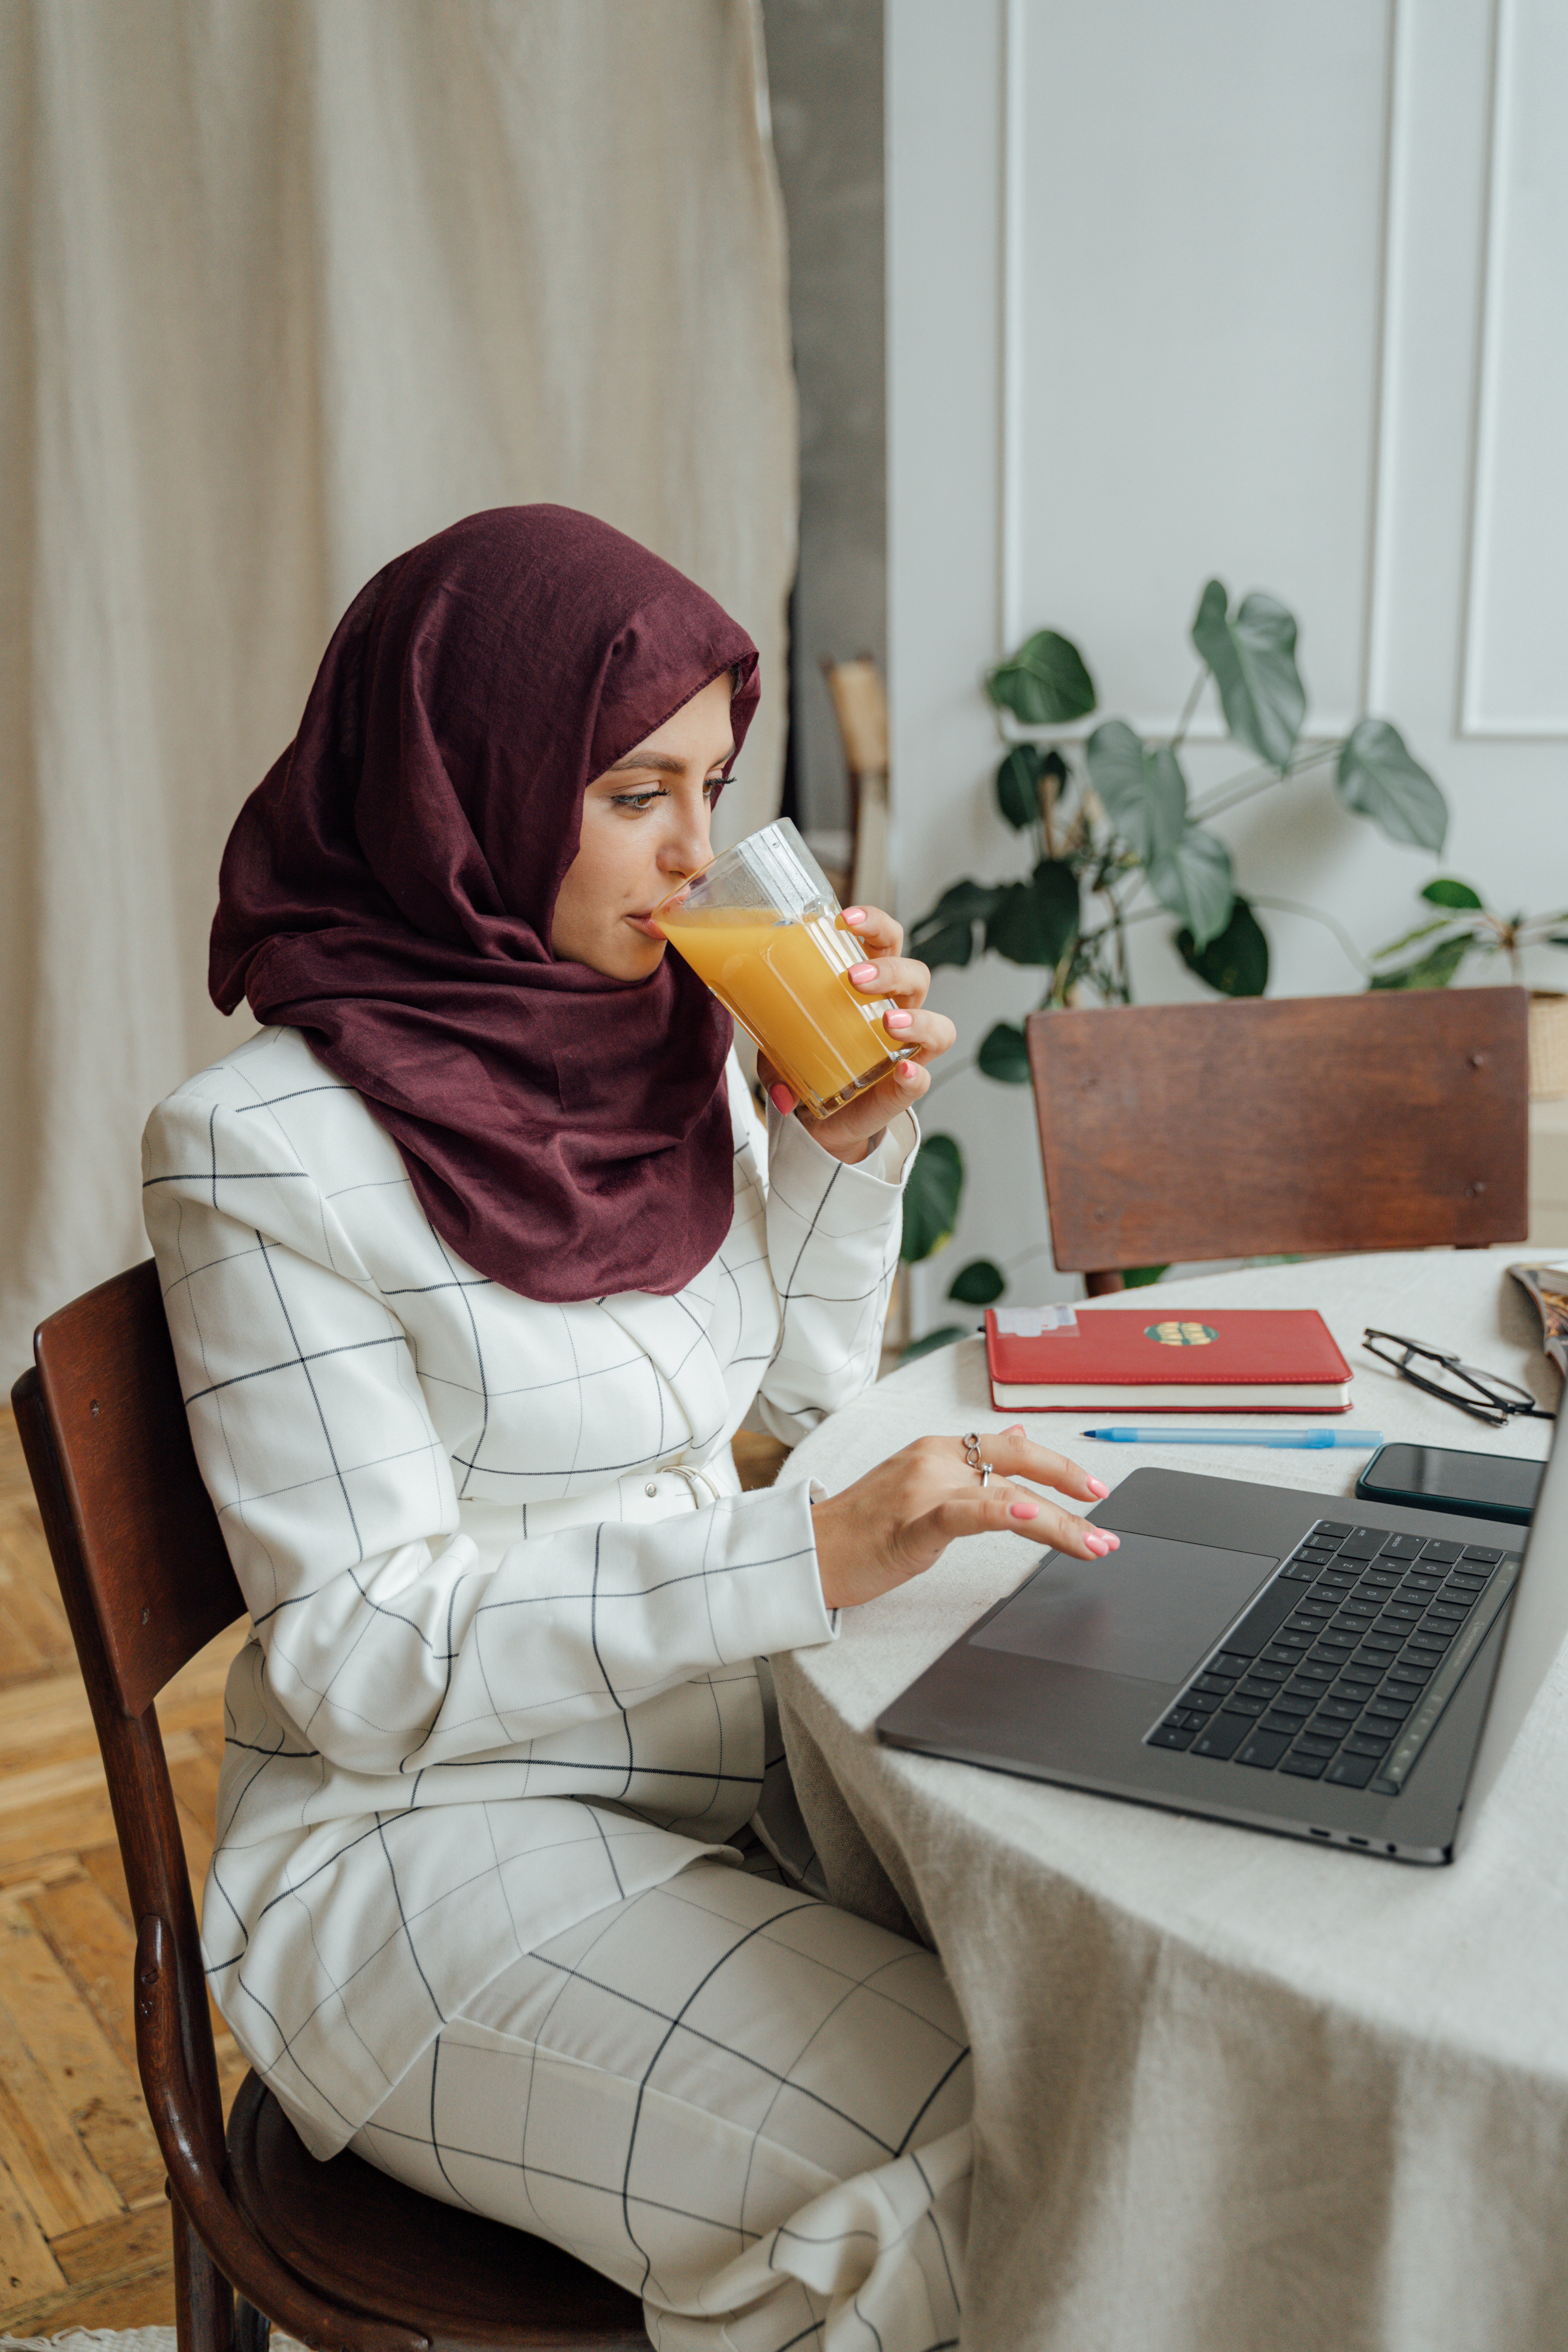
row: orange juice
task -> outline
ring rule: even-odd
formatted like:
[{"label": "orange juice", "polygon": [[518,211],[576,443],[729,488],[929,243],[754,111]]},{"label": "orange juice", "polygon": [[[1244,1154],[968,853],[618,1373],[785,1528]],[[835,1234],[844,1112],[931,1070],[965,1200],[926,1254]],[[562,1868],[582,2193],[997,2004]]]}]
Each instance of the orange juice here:
[{"label": "orange juice", "polygon": [[891,1069],[900,1053],[881,1024],[889,1000],[869,1001],[857,992],[845,975],[865,957],[859,941],[825,908],[790,918],[766,908],[675,906],[655,914],[658,928],[767,1054],[796,1096],[815,1116],[826,1116]]}]

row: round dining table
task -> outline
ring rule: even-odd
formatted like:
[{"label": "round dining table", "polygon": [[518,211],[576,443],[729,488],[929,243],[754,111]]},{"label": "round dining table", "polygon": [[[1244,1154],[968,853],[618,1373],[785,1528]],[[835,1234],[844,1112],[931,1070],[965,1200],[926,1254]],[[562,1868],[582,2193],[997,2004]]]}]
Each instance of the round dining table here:
[{"label": "round dining table", "polygon": [[[1041,1559],[1019,1535],[957,1541],[925,1576],[842,1616],[837,1639],[773,1661],[784,1738],[800,1801],[834,1901],[933,1946],[947,1969],[973,2040],[977,2152],[963,2343],[972,2352],[1563,2352],[1568,2346],[1568,1651],[1553,1662],[1500,1777],[1450,1866],[1417,1867],[880,1746],[873,1728],[882,1709]],[[1246,1307],[1318,1308],[1354,1370],[1351,1423],[1430,1444],[1542,1458],[1553,1423],[1528,1416],[1494,1430],[1407,1384],[1361,1344],[1366,1325],[1415,1337],[1527,1385],[1552,1411],[1562,1390],[1531,1301],[1506,1268],[1529,1254],[1517,1248],[1308,1260],[1182,1280],[1093,1301],[1079,1316]],[[822,1423],[780,1474],[837,1491],[922,1433],[995,1430],[1019,1419],[991,1408],[983,1341],[974,1338],[919,1358]],[[1133,1467],[1155,1465],[1302,1488],[1343,1508],[1365,1454],[1084,1440],[1081,1427],[1118,1414],[1030,1414],[1028,1432],[1115,1484]],[[1258,1416],[1204,1412],[1204,1424],[1258,1429]]]}]

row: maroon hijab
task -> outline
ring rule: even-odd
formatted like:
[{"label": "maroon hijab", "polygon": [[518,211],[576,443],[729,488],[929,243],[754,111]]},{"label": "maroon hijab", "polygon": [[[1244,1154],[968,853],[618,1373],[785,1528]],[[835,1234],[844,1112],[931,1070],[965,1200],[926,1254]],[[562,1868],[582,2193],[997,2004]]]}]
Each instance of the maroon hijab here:
[{"label": "maroon hijab", "polygon": [[673,1294],[715,1255],[732,1216],[731,1143],[723,1076],[731,1019],[678,956],[633,984],[554,957],[548,943],[555,897],[578,848],[584,788],[725,669],[735,671],[734,739],[742,741],[758,700],[756,648],[703,590],[616,530],[574,510],[542,504],[474,514],[387,566],[355,599],[329,645],[295,740],[245,804],[226,843],[211,944],[210,993],[226,1013],[246,995],[259,1020],[296,1026],[394,1137],[432,1226],[470,1266],[529,1297],[562,1303],[635,1289]]}]

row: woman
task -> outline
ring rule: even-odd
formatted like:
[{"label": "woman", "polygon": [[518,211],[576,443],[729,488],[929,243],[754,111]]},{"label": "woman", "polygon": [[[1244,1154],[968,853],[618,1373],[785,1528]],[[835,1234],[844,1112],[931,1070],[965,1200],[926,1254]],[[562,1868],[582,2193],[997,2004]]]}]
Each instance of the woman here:
[{"label": "woman", "polygon": [[[899,1007],[885,1017],[909,1056],[868,1097],[809,1129],[778,1084],[766,1139],[729,1056],[730,1021],[650,926],[648,909],[710,856],[709,815],[757,703],[755,648],[701,591],[607,527],[548,506],[475,515],[388,567],[357,599],[331,643],[295,742],[243,809],[226,849],[211,957],[214,997],[268,1025],[160,1106],[146,1131],[147,1212],[199,1459],[225,1527],[254,1630],[229,1678],[226,1758],[203,1931],[213,1990],[238,2040],[318,2156],[347,2146],[425,2190],[551,2237],[642,2295],[656,2345],[927,2347],[955,2340],[968,2184],[968,2069],[962,2026],[934,1957],[834,1909],[817,1895],[770,1706],[767,1653],[834,1637],[836,1614],[922,1570],[954,1535],[1007,1525],[1084,1556],[1107,1539],[999,1478],[984,1490],[953,1438],[926,1440],[833,1499],[795,1486],[742,1496],[728,1442],[749,1412],[791,1440],[873,1379],[925,1060],[952,1040],[887,917],[854,910],[869,951],[854,982]],[[992,1444],[996,1465],[1087,1500],[1098,1484],[1014,1433]]]}]

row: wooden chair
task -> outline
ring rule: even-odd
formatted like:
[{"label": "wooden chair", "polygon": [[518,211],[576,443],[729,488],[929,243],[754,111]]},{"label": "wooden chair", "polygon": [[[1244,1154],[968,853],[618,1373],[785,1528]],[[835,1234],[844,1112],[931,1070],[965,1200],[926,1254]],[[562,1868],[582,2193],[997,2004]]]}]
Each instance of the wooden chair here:
[{"label": "wooden chair", "polygon": [[1528,1225],[1528,999],[1522,988],[1495,988],[1037,1013],[1026,1022],[1056,1266],[1085,1273],[1090,1296],[1122,1288],[1122,1269],[1159,1263],[1288,1254],[1477,1246],[1525,1238]]},{"label": "wooden chair", "polygon": [[889,896],[888,841],[889,823],[889,716],[884,685],[873,657],[865,653],[851,659],[824,661],[822,665],[844,751],[849,781],[850,854],[844,905],[868,903],[885,908]]},{"label": "wooden chair", "polygon": [[138,1931],[134,1996],[141,2083],[170,2178],[180,2352],[264,2352],[270,2322],[330,2352],[647,2352],[640,2303],[542,2240],[421,2197],[346,2152],[322,2165],[310,2157],[274,2098],[253,2073],[239,2089],[225,2132],[194,1904],[153,1701],[186,1660],[245,1611],[219,1527],[196,1466],[154,1266],[149,1261],[91,1291],[47,1319],[36,1335],[36,1364],[12,1390],[16,1418],[94,1716]]}]

